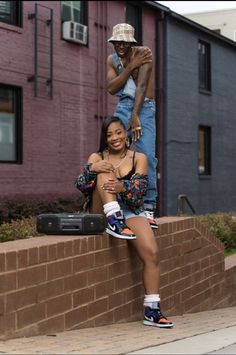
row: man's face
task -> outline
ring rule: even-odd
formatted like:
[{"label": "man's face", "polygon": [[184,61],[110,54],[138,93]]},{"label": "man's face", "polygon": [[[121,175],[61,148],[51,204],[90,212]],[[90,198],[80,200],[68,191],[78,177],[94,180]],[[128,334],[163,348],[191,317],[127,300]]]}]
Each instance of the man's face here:
[{"label": "man's face", "polygon": [[126,57],[130,50],[132,46],[132,43],[130,42],[118,41],[114,41],[113,43],[116,53],[117,51],[118,56],[122,58]]}]

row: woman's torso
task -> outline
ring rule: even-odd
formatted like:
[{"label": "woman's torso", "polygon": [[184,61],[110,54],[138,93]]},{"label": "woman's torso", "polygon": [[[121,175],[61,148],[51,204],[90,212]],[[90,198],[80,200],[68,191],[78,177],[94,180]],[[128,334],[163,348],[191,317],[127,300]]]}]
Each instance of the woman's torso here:
[{"label": "woman's torso", "polygon": [[135,159],[135,152],[130,150],[127,150],[126,155],[122,158],[118,160],[115,156],[109,155],[106,151],[101,153],[100,156],[101,156],[101,160],[105,160],[108,161],[114,166],[115,170],[114,172],[118,180],[129,180],[131,177],[135,172],[135,164],[136,166]]}]

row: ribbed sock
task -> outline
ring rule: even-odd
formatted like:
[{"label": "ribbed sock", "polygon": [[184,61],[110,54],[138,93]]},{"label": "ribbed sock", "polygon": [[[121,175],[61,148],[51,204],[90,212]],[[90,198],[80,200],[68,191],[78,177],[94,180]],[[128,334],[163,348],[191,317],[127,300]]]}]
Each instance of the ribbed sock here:
[{"label": "ribbed sock", "polygon": [[148,295],[145,295],[144,300],[144,306],[149,307],[153,309],[155,309],[159,307],[158,303],[160,302],[160,295],[158,294],[152,294]]},{"label": "ribbed sock", "polygon": [[108,203],[107,203],[103,205],[104,212],[107,217],[121,210],[120,207],[119,203],[117,201],[113,201]]}]

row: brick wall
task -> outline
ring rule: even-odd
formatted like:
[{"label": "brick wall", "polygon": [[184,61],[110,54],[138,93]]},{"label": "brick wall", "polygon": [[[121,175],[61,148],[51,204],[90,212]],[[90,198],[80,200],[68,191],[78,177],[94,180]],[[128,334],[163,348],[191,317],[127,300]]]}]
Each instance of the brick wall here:
[{"label": "brick wall", "polygon": [[[94,327],[102,325],[141,319],[143,292],[141,272],[142,267],[140,262],[127,242],[109,237],[105,234],[93,236],[46,236],[24,240],[2,243],[0,255],[0,334],[2,339],[40,334],[45,334],[83,327]],[[193,218],[168,217],[159,219],[159,229],[155,234],[161,250],[161,287],[162,307],[166,314],[173,315],[235,305],[236,267],[225,269],[225,264],[222,244]]]}]

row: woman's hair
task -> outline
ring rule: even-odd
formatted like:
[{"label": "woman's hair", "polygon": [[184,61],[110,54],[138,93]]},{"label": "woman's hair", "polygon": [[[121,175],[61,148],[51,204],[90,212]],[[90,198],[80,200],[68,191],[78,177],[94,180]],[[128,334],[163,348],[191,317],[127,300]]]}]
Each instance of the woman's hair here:
[{"label": "woman's hair", "polygon": [[126,130],[126,128],[124,124],[119,117],[115,116],[109,116],[105,118],[102,125],[101,130],[100,140],[100,144],[98,152],[100,152],[104,151],[107,147],[107,133],[108,127],[109,127],[111,123],[118,122],[122,125],[125,130]]}]

